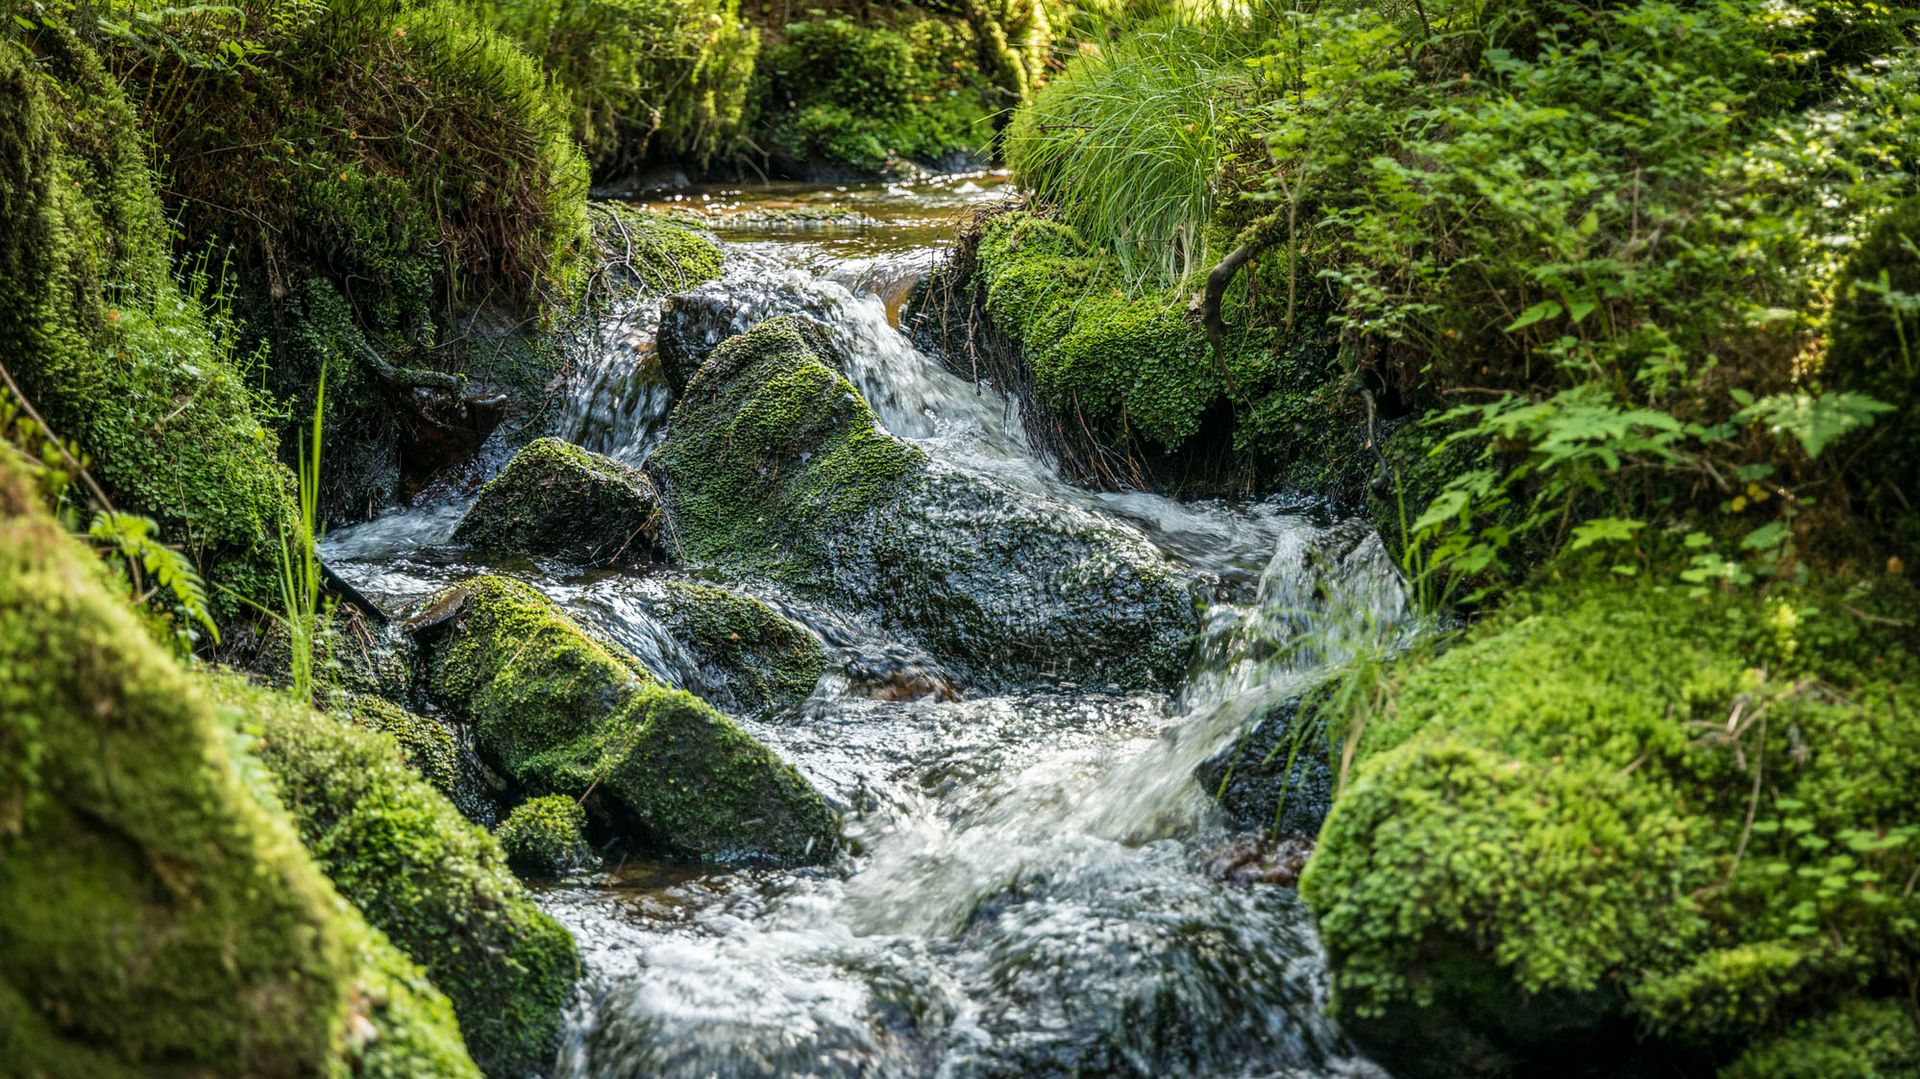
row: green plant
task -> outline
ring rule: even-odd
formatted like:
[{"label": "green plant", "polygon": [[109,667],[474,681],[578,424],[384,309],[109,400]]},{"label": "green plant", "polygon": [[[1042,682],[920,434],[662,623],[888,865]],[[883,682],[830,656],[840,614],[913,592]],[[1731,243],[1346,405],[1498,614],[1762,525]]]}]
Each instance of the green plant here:
[{"label": "green plant", "polygon": [[1265,4],[1250,12],[1198,20],[1167,17],[1144,24],[1116,42],[1074,59],[1016,114],[1005,136],[1004,153],[1020,185],[1082,236],[1089,247],[1113,261],[1131,286],[1163,285],[1184,279],[1209,258],[1206,231],[1222,198],[1222,168],[1232,152],[1237,114],[1251,103],[1262,74],[1245,61],[1257,53],[1273,14]]},{"label": "green plant", "polygon": [[280,552],[280,620],[289,637],[291,693],[302,702],[313,700],[316,643],[323,630],[321,606],[322,572],[318,552],[320,471],[324,406],[326,394],[326,372],[323,366],[316,390],[310,437],[302,437],[298,443],[298,513],[282,530]]}]

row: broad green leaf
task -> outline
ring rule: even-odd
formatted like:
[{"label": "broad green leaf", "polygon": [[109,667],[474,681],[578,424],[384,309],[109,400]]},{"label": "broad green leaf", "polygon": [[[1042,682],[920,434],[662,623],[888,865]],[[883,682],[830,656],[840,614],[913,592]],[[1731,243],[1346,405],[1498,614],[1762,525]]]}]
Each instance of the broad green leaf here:
[{"label": "broad green leaf", "polygon": [[1535,324],[1545,319],[1557,316],[1562,313],[1562,307],[1557,301],[1547,300],[1530,306],[1512,323],[1505,328],[1505,332],[1511,333]]}]

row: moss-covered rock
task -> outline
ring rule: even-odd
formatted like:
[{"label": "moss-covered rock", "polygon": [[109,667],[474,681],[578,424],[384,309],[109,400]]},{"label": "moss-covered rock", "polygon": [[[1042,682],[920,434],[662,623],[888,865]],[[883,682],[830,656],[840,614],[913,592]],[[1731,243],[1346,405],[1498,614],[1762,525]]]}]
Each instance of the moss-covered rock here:
[{"label": "moss-covered rock", "polygon": [[427,678],[431,693],[472,726],[478,751],[501,773],[531,792],[585,796],[588,810],[616,829],[677,854],[720,863],[818,863],[832,857],[837,845],[837,820],[822,798],[800,775],[719,712],[692,695],[660,684],[631,655],[584,632],[551,602],[527,585],[496,577],[475,578],[435,603],[451,616],[433,627]]},{"label": "moss-covered rock", "polygon": [[272,775],[281,799],[298,824],[302,840],[341,893],[422,967],[452,1002],[472,1058],[492,1076],[520,1076],[546,1068],[558,1046],[563,1009],[581,969],[573,941],[568,932],[539,909],[507,869],[500,849],[488,832],[469,822],[403,763],[403,748],[390,737],[367,731],[230,678],[220,685],[220,695]]},{"label": "moss-covered rock", "polygon": [[663,512],[651,479],[640,469],[548,436],[523,447],[500,474],[484,486],[478,499],[457,526],[454,538],[480,550],[504,554],[552,556],[591,566],[645,563],[663,556]]},{"label": "moss-covered rock", "polygon": [[358,727],[391,736],[398,745],[408,766],[459,810],[469,820],[484,823],[492,819],[495,812],[489,792],[489,785],[481,776],[481,766],[469,750],[459,744],[452,731],[439,720],[414,713],[383,698],[355,694],[336,706],[336,711]]},{"label": "moss-covered rock", "polygon": [[526,876],[552,877],[593,863],[593,850],[585,839],[586,811],[574,798],[566,795],[548,795],[529,800],[514,808],[494,832],[513,870]]},{"label": "moss-covered rock", "polygon": [[[155,517],[165,540],[185,545],[207,576],[241,595],[268,602],[273,596],[279,530],[291,517],[287,472],[276,463],[274,438],[258,422],[230,340],[216,340],[198,300],[175,282],[168,256],[170,238],[148,164],[150,149],[127,101],[93,54],[63,29],[40,29],[0,49],[0,218],[9,222],[0,251],[0,337],[8,341],[7,368],[59,437],[76,442],[119,507]],[[219,591],[215,603],[231,614],[238,601]]]},{"label": "moss-covered rock", "polygon": [[1723,1079],[1889,1079],[1920,1074],[1920,1032],[1909,1002],[1894,1000],[1852,1002],[1829,1014],[1798,1023],[1773,1040],[1750,1049],[1721,1073]]},{"label": "moss-covered rock", "polygon": [[857,389],[821,360],[817,331],[784,317],[763,324],[717,348],[689,383],[669,420],[669,435],[653,456],[680,542],[690,556],[735,571],[772,577],[809,596],[873,612],[890,627],[913,636],[938,657],[987,682],[1055,678],[1132,686],[1169,685],[1184,671],[1197,621],[1191,582],[1141,536],[1068,505],[1039,500],[975,475],[932,466],[918,449],[885,433]]},{"label": "moss-covered rock", "polygon": [[[1649,583],[1574,582],[1550,587],[1476,629],[1462,645],[1401,672],[1391,708],[1361,718],[1359,762],[1335,802],[1301,886],[1329,948],[1338,1008],[1400,1074],[1518,1073],[1578,1059],[1589,1067],[1631,1050],[1635,1026],[1682,1050],[1704,1051],[1768,1036],[1799,1019],[1847,1006],[1865,986],[1915,970],[1920,900],[1901,887],[1920,864],[1920,808],[1909,795],[1920,780],[1920,664],[1893,611],[1912,611],[1913,595],[1896,584],[1705,595]],[[1435,1036],[1452,1040],[1463,1053],[1434,1052]]]},{"label": "moss-covered rock", "polygon": [[293,825],[233,746],[204,678],[189,674],[149,638],[89,555],[37,508],[0,450],[0,943],[0,1057],[9,1075],[476,1076],[450,1006],[420,970],[342,900],[302,848]]},{"label": "moss-covered rock", "polygon": [[826,649],[816,636],[756,598],[709,585],[670,580],[661,582],[660,592],[648,602],[651,610],[700,665],[707,684],[720,690],[720,706],[763,717],[791,708],[810,695],[827,667]]}]

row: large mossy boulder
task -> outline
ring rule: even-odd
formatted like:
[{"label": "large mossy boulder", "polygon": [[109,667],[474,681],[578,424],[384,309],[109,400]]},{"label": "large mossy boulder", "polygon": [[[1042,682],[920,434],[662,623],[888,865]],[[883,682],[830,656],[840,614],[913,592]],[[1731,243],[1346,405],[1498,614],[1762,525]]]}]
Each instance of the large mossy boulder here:
[{"label": "large mossy boulder", "polygon": [[662,557],[664,514],[652,482],[643,470],[547,436],[521,449],[499,475],[486,484],[455,530],[455,539],[483,551],[499,554],[551,556],[587,566],[646,563]]},{"label": "large mossy boulder", "polygon": [[691,380],[670,418],[668,436],[653,456],[679,540],[690,556],[728,570],[770,577],[804,595],[873,613],[890,628],[914,637],[933,654],[984,682],[1056,679],[1135,687],[1172,685],[1184,671],[1197,623],[1193,581],[1138,533],[1067,504],[1013,491],[992,480],[932,464],[919,449],[882,431],[871,408],[849,381],[822,361],[817,331],[784,317],[763,324],[717,348]]},{"label": "large mossy boulder", "polygon": [[1702,595],[1683,587],[1592,581],[1551,585],[1476,628],[1462,644],[1399,672],[1391,707],[1361,718],[1358,761],[1327,819],[1301,886],[1330,955],[1337,1011],[1397,1075],[1586,1074],[1618,1063],[1643,1036],[1673,1055],[1724,1054],[1903,984],[1920,959],[1920,900],[1907,885],[1920,862],[1920,669],[1910,625],[1915,596],[1895,579],[1866,585]]},{"label": "large mossy boulder", "polygon": [[226,586],[214,600],[229,612],[241,608],[237,597],[273,600],[279,530],[291,520],[288,473],[276,461],[275,441],[257,420],[231,344],[216,339],[196,298],[182,293],[169,258],[170,236],[148,163],[152,148],[126,99],[92,53],[65,29],[40,29],[0,49],[0,222],[0,331],[8,371],[57,436],[76,444],[120,509],[147,514],[159,523],[162,540],[184,545],[206,575]]},{"label": "large mossy boulder", "polygon": [[581,967],[569,932],[535,906],[489,832],[465,820],[452,804],[407,767],[400,742],[231,679],[221,684],[220,697],[243,730],[255,732],[254,751],[270,772],[280,799],[297,822],[302,840],[338,890],[420,966],[452,1002],[472,1057],[490,1077],[518,1077],[546,1069],[558,1047],[563,1011]]},{"label": "large mossy boulder", "polygon": [[763,717],[793,708],[810,695],[827,669],[827,650],[815,634],[753,597],[702,583],[665,579],[647,601],[650,610],[699,665],[705,697],[732,711]]},{"label": "large mossy boulder", "polygon": [[473,752],[460,744],[452,730],[437,718],[423,716],[376,696],[352,695],[335,707],[335,711],[358,727],[390,736],[397,744],[407,765],[467,818],[480,823],[488,821],[494,814],[489,785]]},{"label": "large mossy boulder", "polygon": [[627,652],[587,634],[550,601],[523,583],[483,576],[460,586],[433,605],[444,617],[429,628],[428,691],[472,727],[477,748],[493,767],[531,793],[585,796],[587,807],[612,828],[668,852],[722,864],[826,862],[837,849],[837,820],[817,790],[758,741],[699,698],[660,683]]},{"label": "large mossy boulder", "polygon": [[337,893],[301,845],[293,823],[257,779],[259,766],[238,756],[207,679],[189,673],[152,640],[95,560],[44,514],[0,448],[0,1063],[0,1071],[20,1076],[476,1076],[450,1005],[419,969]]}]

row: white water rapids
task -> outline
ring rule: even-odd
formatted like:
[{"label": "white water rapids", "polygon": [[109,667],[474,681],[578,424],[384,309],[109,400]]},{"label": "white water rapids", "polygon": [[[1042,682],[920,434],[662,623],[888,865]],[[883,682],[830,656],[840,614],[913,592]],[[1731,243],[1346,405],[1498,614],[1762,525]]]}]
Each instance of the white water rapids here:
[{"label": "white water rapids", "polygon": [[[919,443],[941,466],[986,473],[1041,505],[1131,529],[1216,582],[1191,674],[1178,694],[1119,694],[1056,686],[1013,694],[899,702],[853,694],[832,674],[796,714],[747,726],[841,807],[855,852],[823,870],[718,872],[638,864],[542,889],[541,902],[576,933],[589,966],[557,1072],[566,1077],[684,1076],[1377,1075],[1326,1017],[1323,960],[1308,916],[1290,889],[1226,880],[1209,859],[1229,838],[1193,770],[1354,653],[1393,645],[1414,630],[1395,570],[1371,530],[1301,503],[1179,503],[1153,495],[1094,493],[1069,484],[1027,448],[1016,411],[995,391],[953,376],[892,328],[880,288],[929,263],[954,211],[998,195],[977,177],[910,188],[800,194],[854,207],[881,219],[864,232],[730,235],[724,279],[708,286],[739,307],[743,323],[798,310],[831,326],[846,352],[847,371],[893,433]],[[641,463],[662,434],[670,399],[646,370],[658,300],[620,312],[575,378],[559,433],[594,449]],[[328,561],[378,599],[406,602],[474,570],[465,553],[446,544],[466,501],[456,498],[396,512],[328,540]],[[699,692],[697,668],[638,602],[652,583],[637,575],[551,576],[514,569],[666,677]],[[901,647],[870,628],[740,582],[729,583],[760,594],[821,633],[843,662]]]}]

